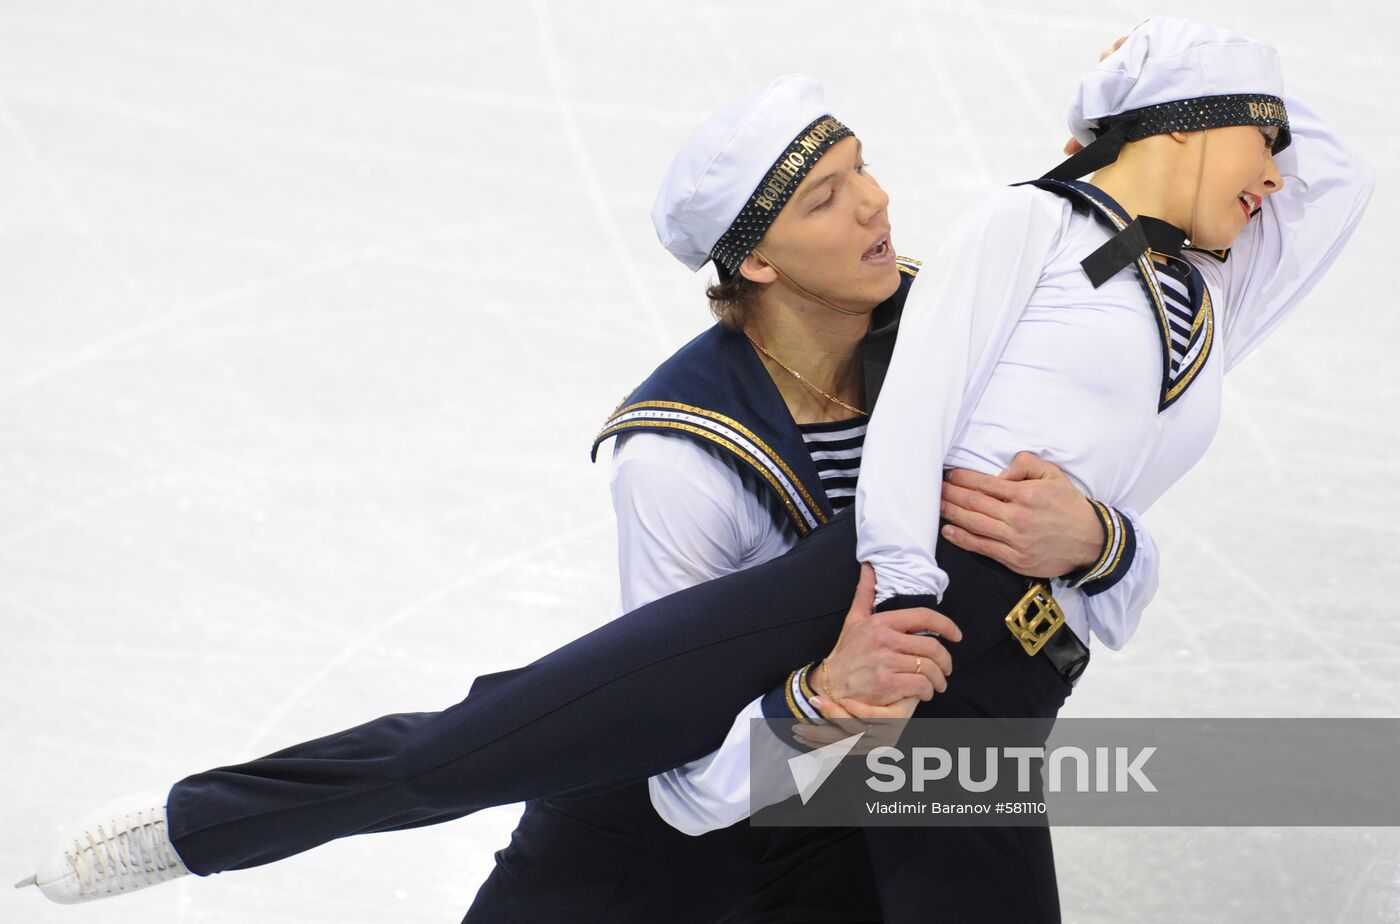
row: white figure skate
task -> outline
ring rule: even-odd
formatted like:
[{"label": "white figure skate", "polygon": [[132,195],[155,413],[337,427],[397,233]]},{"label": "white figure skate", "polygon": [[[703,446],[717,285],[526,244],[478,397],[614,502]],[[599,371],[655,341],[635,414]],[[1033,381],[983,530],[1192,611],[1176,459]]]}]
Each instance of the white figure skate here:
[{"label": "white figure skate", "polygon": [[186,875],[188,871],[171,844],[167,831],[165,806],[167,790],[127,796],[105,804],[42,854],[34,877],[17,884],[16,888],[35,884],[48,899],[61,904],[76,904],[132,892]]}]

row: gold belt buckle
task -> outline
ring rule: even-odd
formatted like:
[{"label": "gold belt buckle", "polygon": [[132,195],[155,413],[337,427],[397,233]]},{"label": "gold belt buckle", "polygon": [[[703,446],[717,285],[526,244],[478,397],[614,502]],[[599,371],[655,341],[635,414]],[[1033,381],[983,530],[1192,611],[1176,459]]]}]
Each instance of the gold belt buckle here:
[{"label": "gold belt buckle", "polygon": [[1020,643],[1027,654],[1032,656],[1038,653],[1048,641],[1064,624],[1064,613],[1045,583],[1034,583],[1006,616],[1004,621],[1011,633]]}]

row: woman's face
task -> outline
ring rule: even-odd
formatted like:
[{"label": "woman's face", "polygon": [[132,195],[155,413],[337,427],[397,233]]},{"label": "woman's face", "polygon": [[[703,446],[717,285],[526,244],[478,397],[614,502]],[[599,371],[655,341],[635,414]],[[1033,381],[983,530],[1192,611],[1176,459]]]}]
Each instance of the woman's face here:
[{"label": "woman's face", "polygon": [[1209,249],[1229,248],[1268,195],[1283,188],[1283,180],[1273,160],[1271,147],[1278,130],[1271,126],[1242,125],[1212,129],[1196,133],[1195,145],[1205,144],[1203,170],[1188,166],[1194,157],[1196,164],[1202,164],[1200,150],[1183,152],[1183,174],[1198,182],[1187,183],[1191,188],[1191,207],[1195,212],[1190,223],[1180,226],[1190,228],[1193,246]]},{"label": "woman's face", "polygon": [[773,269],[774,265],[803,288],[838,306],[858,310],[872,310],[899,289],[899,278],[887,212],[888,196],[865,167],[859,140],[849,136],[832,147],[811,170],[779,214],[755,250],[741,265],[741,272],[754,282],[786,286]]}]

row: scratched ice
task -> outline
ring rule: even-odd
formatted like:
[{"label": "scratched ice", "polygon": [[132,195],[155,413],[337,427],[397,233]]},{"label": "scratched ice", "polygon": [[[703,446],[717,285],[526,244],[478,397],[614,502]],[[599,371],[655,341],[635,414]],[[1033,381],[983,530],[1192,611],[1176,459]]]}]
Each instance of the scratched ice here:
[{"label": "scratched ice", "polygon": [[[704,113],[778,73],[807,69],[828,83],[833,109],[862,134],[873,169],[891,192],[899,251],[927,255],[949,217],[990,186],[1038,174],[1058,157],[1067,89],[1100,49],[1155,9],[1135,2],[782,4],[526,3],[251,2],[206,4],[7,1],[0,9],[0,679],[1,870],[19,880],[62,820],[107,798],[392,711],[431,709],[458,700],[474,675],[520,664],[610,617],[616,596],[606,472],[586,460],[596,425],[654,363],[707,324],[700,283],[656,246],[646,214],[671,151]],[[1127,652],[1100,652],[1066,715],[1393,715],[1400,711],[1400,648],[1393,627],[1400,511],[1393,285],[1395,189],[1383,182],[1359,238],[1296,317],[1230,381],[1223,429],[1206,461],[1149,515],[1166,560],[1159,600]],[[1061,829],[1055,836],[1067,922],[1397,920],[1400,835],[1390,830],[1162,830]],[[519,811],[505,807],[435,829],[347,840],[265,869],[167,887],[103,906],[103,921],[452,921],[461,917]],[[1290,85],[1369,151],[1384,180],[1398,161],[1394,6],[1363,0],[1340,14],[1313,4],[1184,2],[1173,7],[1271,39],[1283,52]],[[1,891],[0,920],[46,923],[76,917],[29,892]]]}]

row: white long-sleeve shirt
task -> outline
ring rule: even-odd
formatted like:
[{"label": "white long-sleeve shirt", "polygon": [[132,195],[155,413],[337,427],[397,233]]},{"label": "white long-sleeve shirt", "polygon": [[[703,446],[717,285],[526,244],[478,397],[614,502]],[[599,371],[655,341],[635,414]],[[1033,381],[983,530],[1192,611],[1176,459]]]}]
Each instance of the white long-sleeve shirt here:
[{"label": "white long-sleeve shirt", "polygon": [[796,531],[758,475],[750,468],[736,464],[719,449],[684,436],[651,432],[635,432],[620,436],[614,452],[611,488],[617,524],[621,603],[624,613],[686,588],[760,564],[782,554],[798,541]]},{"label": "white long-sleeve shirt", "polygon": [[[943,467],[965,467],[995,475],[1023,448],[1059,465],[1086,495],[1129,512],[1144,510],[1201,457],[1218,427],[1222,374],[1237,365],[1314,286],[1352,234],[1372,193],[1372,170],[1299,101],[1287,101],[1294,143],[1275,159],[1286,184],[1240,234],[1226,263],[1193,253],[1214,302],[1218,337],[1206,366],[1181,398],[1159,415],[1157,407],[1162,370],[1160,337],[1140,283],[1128,268],[1095,291],[1078,263],[1110,237],[1107,228],[1053,193],[1027,186],[996,190],[951,229],[934,259],[926,262],[906,304],[895,355],[867,436],[857,497],[858,557],[876,566],[878,595],[942,593],[948,582],[934,556]],[[750,720],[763,717],[757,700],[740,715],[720,751],[650,780],[653,805],[670,824],[693,835],[729,825],[750,814],[748,756]],[[1087,643],[1087,629],[1112,648],[1127,643],[1156,584],[1156,548],[1130,513],[1139,537],[1141,563],[1110,591],[1091,598],[1056,581],[1055,592],[1069,623]]]},{"label": "white long-sleeve shirt", "polygon": [[[943,466],[997,473],[1024,448],[1059,466],[1085,494],[1108,504],[1143,512],[1202,457],[1218,426],[1223,375],[1251,351],[1317,282],[1355,229],[1373,189],[1371,169],[1303,104],[1291,99],[1286,102],[1294,142],[1275,159],[1285,182],[1242,231],[1224,264],[1205,254],[1186,252],[1206,280],[1216,317],[1216,340],[1205,366],[1182,396],[1158,414],[1162,361],[1158,322],[1131,267],[1094,290],[1079,263],[1111,237],[1103,223],[1054,193],[1029,186],[1002,188],[984,199],[950,231],[943,247],[924,267],[906,303],[895,353],[869,430],[857,496],[858,556],[876,567],[878,600],[897,594],[943,594],[948,579],[934,555]],[[1125,643],[1137,621],[1087,604],[1081,593],[1057,587],[1056,594],[1070,624],[1085,623],[1112,648]]]}]

